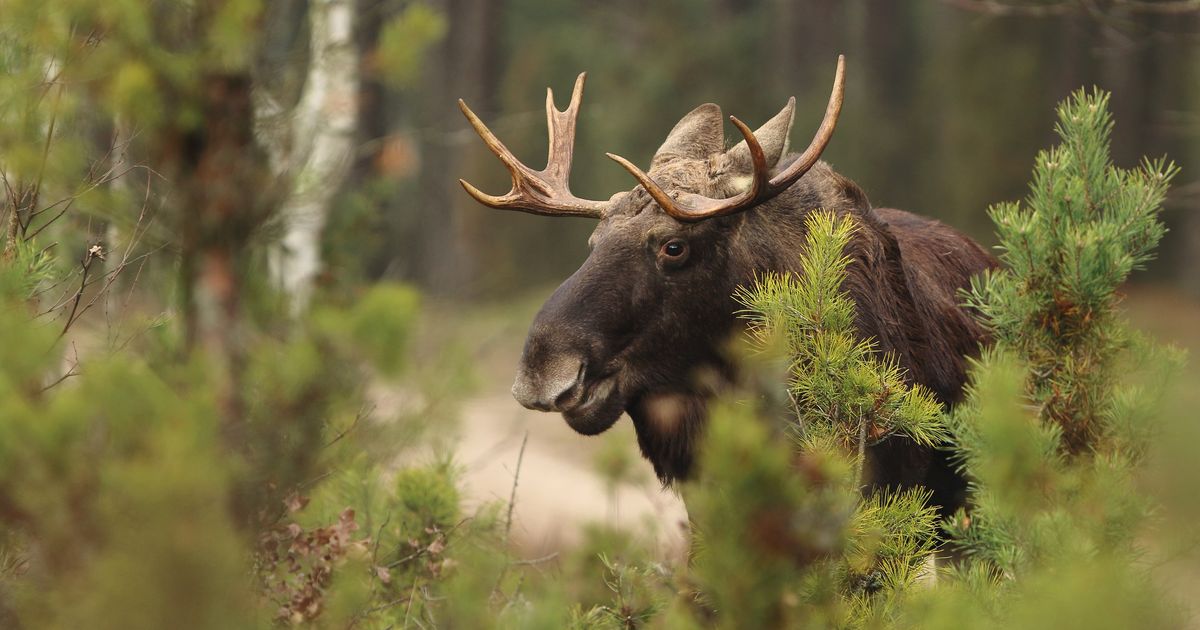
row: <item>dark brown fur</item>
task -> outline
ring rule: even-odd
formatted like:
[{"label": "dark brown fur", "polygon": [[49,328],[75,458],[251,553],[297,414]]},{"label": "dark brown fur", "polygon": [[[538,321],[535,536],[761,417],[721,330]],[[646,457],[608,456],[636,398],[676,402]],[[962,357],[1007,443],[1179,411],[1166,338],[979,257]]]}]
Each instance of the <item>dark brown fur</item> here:
[{"label": "dark brown fur", "polygon": [[[843,287],[856,304],[858,333],[876,340],[878,351],[895,356],[911,381],[928,386],[946,405],[959,401],[966,378],[966,357],[978,354],[985,330],[959,305],[957,293],[973,276],[996,262],[973,241],[937,221],[892,209],[873,209],[860,188],[820,162],[799,181],[776,198],[739,214],[684,224],[664,214],[640,187],[615,197],[590,240],[592,255],[549,299],[531,327],[514,393],[528,407],[560,411],[575,430],[588,435],[606,430],[626,410],[632,418],[641,450],[665,483],[691,475],[710,396],[737,378],[736,367],[722,353],[729,338],[743,329],[732,294],[765,272],[798,273],[800,248],[805,241],[805,218],[817,208],[855,217],[860,226],[846,251],[853,261]],[[734,151],[723,152],[719,113],[700,107],[681,121],[655,158],[650,174],[664,189],[727,197],[743,185],[747,168]],[[950,510],[961,504],[965,482],[950,470],[942,452],[919,448],[902,439],[885,440],[867,453],[872,485],[928,486],[937,505]],[[672,240],[685,242],[690,250],[683,264],[664,258],[663,245]],[[777,169],[795,158],[774,156]]]}]

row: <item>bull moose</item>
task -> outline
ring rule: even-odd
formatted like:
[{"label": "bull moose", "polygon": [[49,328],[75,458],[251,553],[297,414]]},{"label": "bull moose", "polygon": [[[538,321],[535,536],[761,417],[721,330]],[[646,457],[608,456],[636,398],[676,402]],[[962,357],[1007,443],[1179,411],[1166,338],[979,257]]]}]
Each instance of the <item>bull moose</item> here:
[{"label": "bull moose", "polygon": [[[648,174],[622,157],[608,154],[636,179],[639,185],[602,202],[575,197],[568,187],[576,122],[586,75],[578,76],[568,109],[559,112],[548,89],[549,156],[546,168],[536,172],[518,160],[461,99],[458,105],[489,148],[511,172],[513,187],[505,196],[489,195],[460,179],[465,191],[487,207],[538,214],[598,219],[585,263],[553,292],[531,324],[512,391],[517,401],[530,409],[559,412],[576,432],[590,436],[607,430],[626,411],[632,419],[640,448],[664,484],[689,477],[705,421],[707,400],[737,377],[736,367],[724,351],[728,339],[742,329],[734,291],[767,272],[800,273],[798,249],[805,242],[805,215],[817,209],[855,217],[860,227],[845,252],[852,260],[843,288],[857,305],[857,333],[875,339],[877,352],[893,354],[911,381],[928,386],[943,404],[954,404],[962,396],[968,357],[978,353],[987,331],[958,302],[956,294],[973,276],[997,263],[974,241],[937,221],[896,209],[872,207],[864,191],[819,159],[833,134],[843,101],[845,61],[839,57],[832,93],[823,120],[809,146],[799,155],[787,151],[796,99],[756,131],[730,115],[744,139],[726,150],[721,109],[710,102],[694,109],[677,123],[652,159]],[[903,439],[884,439],[867,450],[867,468],[871,487],[925,485],[944,514],[962,504],[965,484],[941,451],[923,448]],[[700,371],[717,375],[716,379],[696,379]]]}]

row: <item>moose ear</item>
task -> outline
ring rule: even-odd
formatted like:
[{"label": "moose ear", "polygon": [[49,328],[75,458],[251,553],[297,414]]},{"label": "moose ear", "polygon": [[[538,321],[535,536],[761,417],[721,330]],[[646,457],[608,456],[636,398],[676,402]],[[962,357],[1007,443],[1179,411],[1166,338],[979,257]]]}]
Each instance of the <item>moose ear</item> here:
[{"label": "moose ear", "polygon": [[[793,124],[795,111],[795,99],[793,96],[780,112],[753,133],[762,147],[766,158],[767,166],[772,169],[787,152],[790,132]],[[750,152],[745,139],[726,152],[727,163],[739,171],[750,171],[752,167]]]},{"label": "moose ear", "polygon": [[721,151],[724,145],[723,119],[720,107],[716,104],[708,103],[698,107],[687,114],[675,125],[664,142],[656,152],[651,164],[652,168],[669,161],[680,158],[703,159]]}]

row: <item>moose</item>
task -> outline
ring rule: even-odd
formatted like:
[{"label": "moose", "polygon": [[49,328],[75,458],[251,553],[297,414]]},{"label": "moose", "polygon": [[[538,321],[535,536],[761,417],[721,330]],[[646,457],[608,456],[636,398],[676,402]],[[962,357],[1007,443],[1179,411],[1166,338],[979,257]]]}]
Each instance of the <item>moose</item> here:
[{"label": "moose", "polygon": [[[834,133],[843,100],[846,61],[839,55],[831,96],[823,119],[807,149],[797,155],[788,151],[796,99],[756,131],[730,115],[743,140],[726,150],[721,109],[712,103],[699,106],[677,122],[653,157],[647,173],[619,155],[606,154],[631,174],[638,185],[603,202],[575,197],[568,188],[576,125],[586,74],[578,75],[568,109],[558,112],[551,89],[547,91],[548,165],[538,172],[519,161],[461,99],[458,104],[477,133],[512,174],[512,190],[501,196],[488,195],[461,179],[463,188],[483,206],[551,216],[587,217],[600,221],[589,239],[590,253],[579,269],[553,292],[532,322],[511,393],[526,408],[561,413],[570,427],[585,436],[602,433],[628,412],[641,450],[664,485],[689,477],[705,423],[707,402],[725,385],[737,382],[737,367],[727,355],[727,339],[743,329],[734,292],[766,273],[799,273],[799,249],[805,241],[805,216],[816,209],[854,217],[859,227],[845,252],[852,261],[842,288],[857,305],[856,332],[875,341],[877,352],[895,357],[910,381],[927,386],[943,404],[952,405],[961,399],[968,361],[988,338],[985,328],[960,304],[956,293],[997,262],[973,240],[937,221],[900,210],[873,207],[860,187],[819,159]],[[868,487],[924,485],[932,492],[931,501],[947,514],[963,504],[966,486],[942,450],[923,448],[906,440],[885,438],[867,448]]]}]

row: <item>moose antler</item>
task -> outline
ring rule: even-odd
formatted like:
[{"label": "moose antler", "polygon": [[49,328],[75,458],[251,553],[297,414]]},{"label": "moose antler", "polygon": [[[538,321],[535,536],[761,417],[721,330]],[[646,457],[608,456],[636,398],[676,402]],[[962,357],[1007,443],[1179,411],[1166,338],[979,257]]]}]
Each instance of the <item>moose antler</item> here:
[{"label": "moose antler", "polygon": [[549,139],[549,153],[546,167],[540,171],[535,171],[518,160],[513,154],[470,109],[461,98],[458,102],[460,108],[488,147],[510,171],[513,183],[511,191],[502,196],[487,195],[461,178],[459,182],[469,194],[479,202],[492,208],[523,211],[535,214],[553,216],[575,216],[599,218],[608,203],[575,197],[570,191],[568,183],[574,147],[576,121],[587,73],[581,73],[575,83],[570,103],[566,110],[561,112],[555,107],[552,90],[548,87],[546,104]]},{"label": "moose antler", "polygon": [[740,212],[774,197],[789,187],[814,166],[832,137],[843,101],[845,56],[839,55],[832,92],[824,118],[808,148],[791,165],[770,179],[764,151],[751,129],[733,115],[729,117],[745,138],[751,155],[753,173],[751,187],[744,192],[726,199],[715,199],[691,193],[683,193],[673,196],[664,191],[649,176],[627,160],[611,153],[606,154],[632,174],[663,210],[669,215],[681,221],[692,222]]}]

